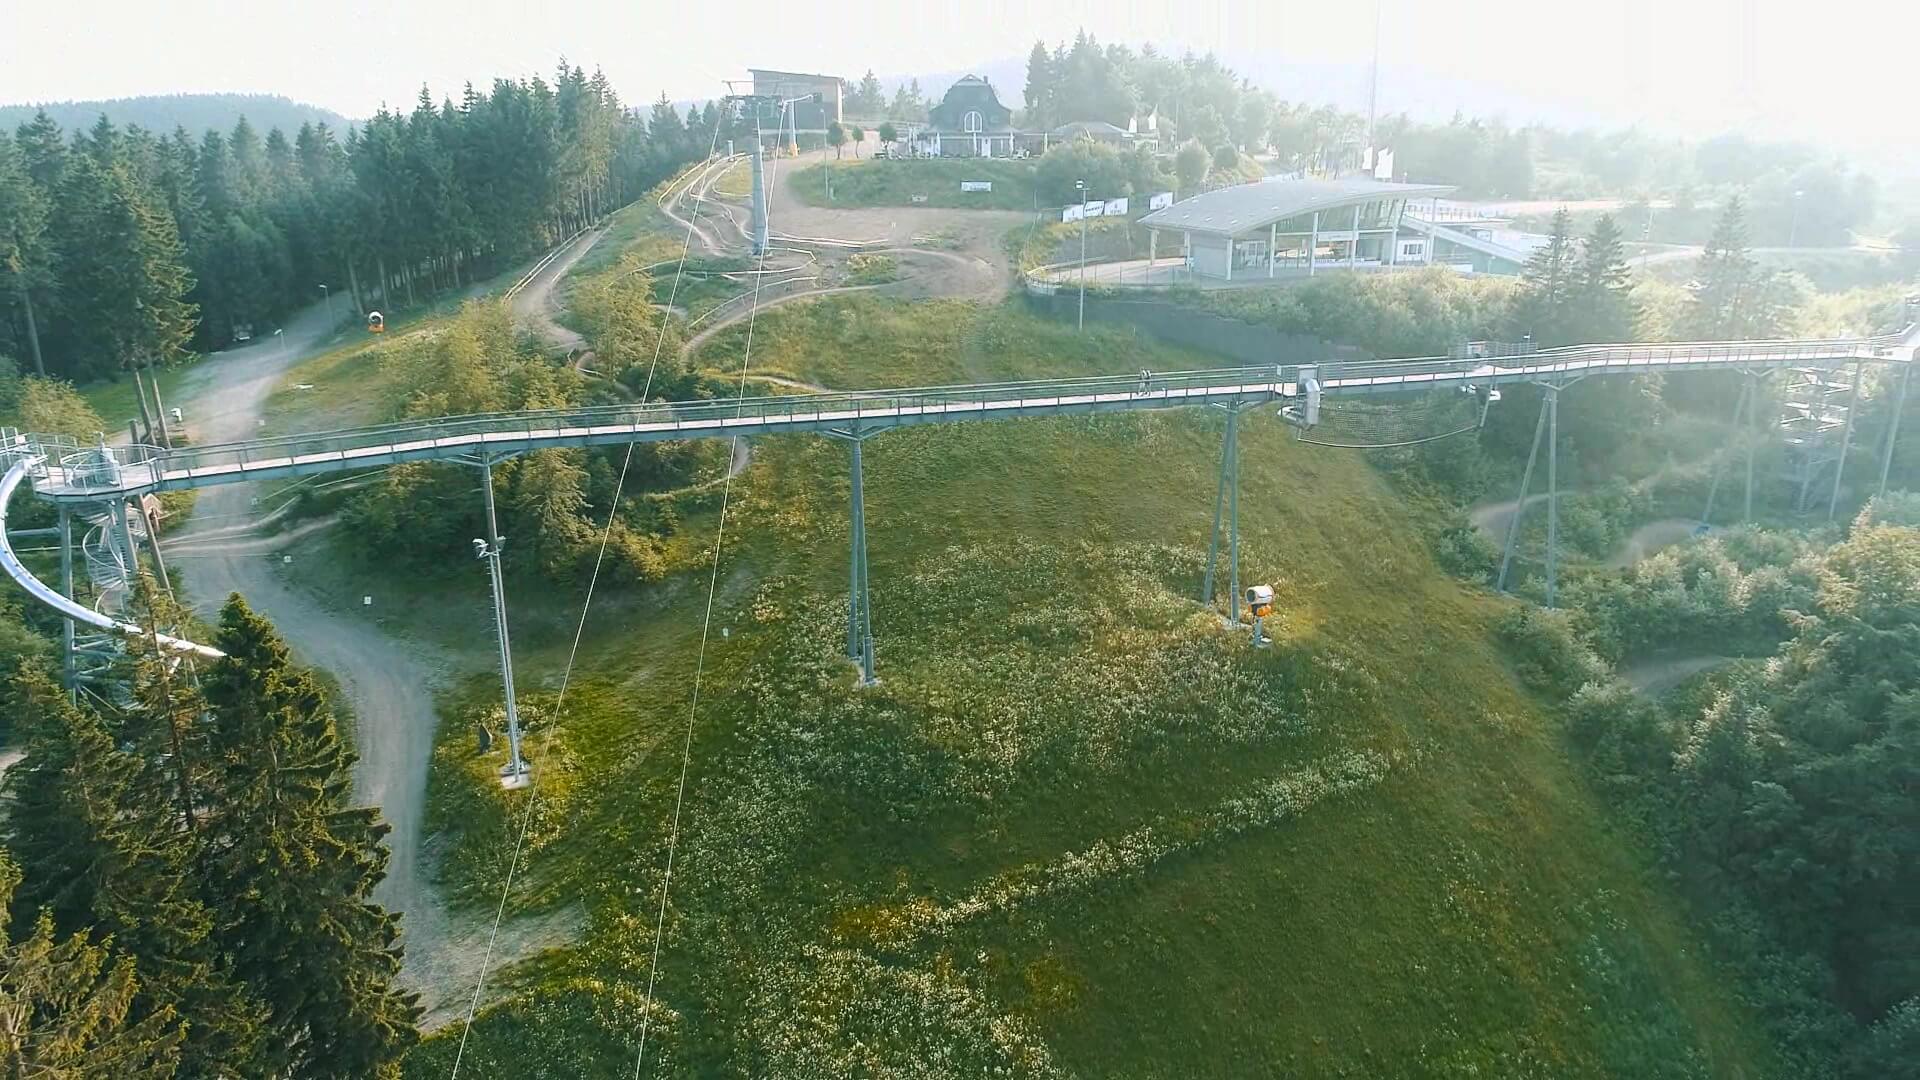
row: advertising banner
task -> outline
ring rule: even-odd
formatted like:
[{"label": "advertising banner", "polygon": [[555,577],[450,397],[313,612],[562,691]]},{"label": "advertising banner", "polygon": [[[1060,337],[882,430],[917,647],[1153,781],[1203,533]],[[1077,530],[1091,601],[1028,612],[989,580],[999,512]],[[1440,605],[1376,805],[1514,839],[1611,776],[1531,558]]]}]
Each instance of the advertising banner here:
[{"label": "advertising banner", "polygon": [[1162,192],[1151,196],[1149,202],[1149,211],[1156,211],[1172,205],[1174,198],[1172,192]]}]

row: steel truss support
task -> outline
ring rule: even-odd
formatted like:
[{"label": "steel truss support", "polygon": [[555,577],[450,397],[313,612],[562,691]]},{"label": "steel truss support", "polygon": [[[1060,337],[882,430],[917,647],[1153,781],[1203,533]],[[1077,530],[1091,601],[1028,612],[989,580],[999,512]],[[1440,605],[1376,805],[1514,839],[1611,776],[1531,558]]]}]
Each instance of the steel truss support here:
[{"label": "steel truss support", "polygon": [[1914,364],[1910,362],[1903,372],[1896,393],[1888,430],[1883,443],[1876,497],[1884,496],[1905,403],[1908,385]]},{"label": "steel truss support", "polygon": [[509,737],[509,761],[500,774],[502,785],[509,788],[523,787],[529,782],[528,767],[522,754],[521,737],[511,655],[511,647],[501,559],[502,538],[498,532],[491,468],[494,458],[483,455],[476,460],[481,472],[485,514],[486,540],[476,543],[477,554],[488,562],[504,692],[504,705]]},{"label": "steel truss support", "polygon": [[1557,488],[1557,436],[1558,394],[1564,387],[1543,383],[1541,407],[1514,511],[1509,523],[1496,582],[1496,590],[1506,591],[1511,565],[1526,507],[1543,436],[1548,446],[1548,533],[1546,559],[1546,606],[1554,607],[1557,591],[1557,549],[1558,527]]},{"label": "steel truss support", "polygon": [[1249,402],[1217,406],[1227,413],[1213,514],[1211,536],[1201,599],[1210,609],[1215,601],[1215,576],[1220,547],[1223,504],[1226,509],[1228,525],[1229,620],[1236,624],[1240,622],[1240,557],[1238,524],[1239,456],[1237,441],[1238,418],[1241,412],[1260,403]]},{"label": "steel truss support", "polygon": [[852,429],[838,429],[827,432],[830,436],[847,441],[851,449],[850,538],[849,561],[849,601],[847,627],[847,656],[860,670],[858,685],[864,687],[876,685],[874,644],[864,506],[863,442],[880,432]]}]

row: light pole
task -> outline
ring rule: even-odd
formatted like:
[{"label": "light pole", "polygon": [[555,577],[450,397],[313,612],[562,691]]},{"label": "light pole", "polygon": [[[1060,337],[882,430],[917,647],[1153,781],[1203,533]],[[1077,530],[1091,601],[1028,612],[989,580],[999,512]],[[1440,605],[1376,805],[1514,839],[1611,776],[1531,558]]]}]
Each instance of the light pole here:
[{"label": "light pole", "polygon": [[1792,194],[1792,212],[1788,247],[1797,247],[1797,229],[1801,203],[1804,194],[1804,190],[1795,190]]},{"label": "light pole", "polygon": [[278,344],[278,354],[283,361],[286,357],[286,349],[284,335],[284,328],[274,330],[274,336]]},{"label": "light pole", "polygon": [[1085,210],[1087,186],[1086,180],[1076,180],[1076,189],[1078,196],[1082,227],[1080,231],[1080,263],[1079,270],[1078,331],[1084,332],[1084,315],[1086,272],[1086,247],[1087,227]]},{"label": "light pole", "polygon": [[500,558],[502,539],[497,530],[490,464],[482,461],[482,478],[489,539],[474,538],[472,542],[476,557],[488,562],[504,690],[504,701],[509,740],[509,761],[500,771],[502,785],[510,790],[524,786],[529,782],[528,770],[521,753],[521,737],[511,660],[511,650]]},{"label": "light pole", "polygon": [[323,301],[326,307],[327,319],[329,330],[335,325],[332,313],[330,291],[327,285],[323,283],[318,286],[323,294]]}]

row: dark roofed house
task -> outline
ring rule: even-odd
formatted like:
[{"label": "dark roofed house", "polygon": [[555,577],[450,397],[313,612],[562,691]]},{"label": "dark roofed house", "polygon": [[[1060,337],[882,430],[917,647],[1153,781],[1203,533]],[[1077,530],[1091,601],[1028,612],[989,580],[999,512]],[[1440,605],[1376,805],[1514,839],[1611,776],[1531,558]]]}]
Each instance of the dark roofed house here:
[{"label": "dark roofed house", "polygon": [[933,152],[945,156],[1012,156],[1019,133],[1011,124],[1012,110],[1001,103],[989,81],[979,76],[967,75],[951,86],[938,104],[929,109],[930,130],[925,134]]}]

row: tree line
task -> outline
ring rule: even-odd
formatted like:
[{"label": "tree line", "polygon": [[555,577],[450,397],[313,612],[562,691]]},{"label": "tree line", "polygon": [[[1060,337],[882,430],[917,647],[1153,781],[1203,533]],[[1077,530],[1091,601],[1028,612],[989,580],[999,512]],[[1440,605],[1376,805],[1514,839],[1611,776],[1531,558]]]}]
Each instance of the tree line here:
[{"label": "tree line", "polygon": [[410,113],[385,109],[342,136],[324,124],[303,124],[291,139],[276,127],[262,136],[244,117],[229,131],[155,133],[102,120],[70,138],[43,113],[0,141],[0,291],[11,317],[0,321],[0,351],[32,364],[34,372],[81,381],[169,362],[193,350],[219,347],[253,324],[266,325],[328,293],[357,313],[415,305],[429,296],[466,286],[594,221],[708,150],[718,107],[684,119],[663,97],[646,116],[624,106],[605,76],[561,62],[554,81],[501,79],[436,103],[424,87]]},{"label": "tree line", "polygon": [[[131,638],[118,675],[128,690],[111,704],[86,692],[72,699],[35,663],[13,675],[7,695],[25,754],[6,774],[5,855],[0,855],[0,1015],[0,1070],[11,1076],[390,1078],[417,1037],[418,1005],[394,984],[401,960],[396,917],[367,899],[387,865],[378,809],[353,806],[349,790],[353,760],[314,676],[294,665],[278,633],[236,595],[225,605],[214,640],[226,656],[196,671],[146,641]],[[134,604],[144,625],[183,618],[144,581]]]}]

